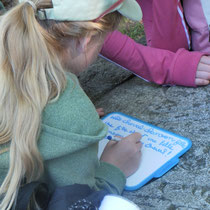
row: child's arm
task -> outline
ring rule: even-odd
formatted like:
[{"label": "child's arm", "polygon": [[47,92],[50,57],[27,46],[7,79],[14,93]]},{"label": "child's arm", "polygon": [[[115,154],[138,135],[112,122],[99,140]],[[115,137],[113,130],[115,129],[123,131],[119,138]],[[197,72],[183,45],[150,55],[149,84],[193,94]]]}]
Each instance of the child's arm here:
[{"label": "child's arm", "polygon": [[102,49],[101,53],[104,56],[127,69],[131,71],[138,76],[142,77],[147,80],[159,84],[179,85],[186,86],[190,86],[195,87],[196,85],[195,81],[197,68],[203,53],[197,52],[190,52],[184,48],[180,49],[175,53],[167,50],[159,49],[141,45],[137,43],[133,40],[127,36],[122,34],[118,31],[115,31],[107,37],[105,44]]},{"label": "child's arm", "polygon": [[209,83],[210,75],[210,65],[207,64],[210,62],[210,57],[202,57],[205,53],[195,52],[188,52],[190,37],[187,26],[184,20],[183,11],[180,1],[171,1],[165,0],[159,1],[137,0],[142,9],[144,26],[147,40],[147,47],[137,43],[133,40],[117,31],[114,32],[108,36],[102,50],[101,54],[116,63],[131,71],[135,74],[149,81],[159,84],[179,85],[186,86],[206,85]]}]

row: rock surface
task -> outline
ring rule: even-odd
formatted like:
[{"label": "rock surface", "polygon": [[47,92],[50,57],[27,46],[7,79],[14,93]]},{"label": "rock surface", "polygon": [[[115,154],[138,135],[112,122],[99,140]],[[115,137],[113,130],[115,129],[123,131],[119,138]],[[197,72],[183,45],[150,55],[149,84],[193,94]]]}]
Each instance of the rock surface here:
[{"label": "rock surface", "polygon": [[122,194],[137,204],[142,210],[188,210],[197,209],[206,210],[210,209],[210,87],[191,88],[174,86],[172,87],[165,87],[146,82],[127,71],[101,58],[99,58],[89,69],[80,76],[82,86],[97,108],[103,107],[106,114],[117,111],[121,112],[150,123],[185,137],[191,139],[192,143],[191,149],[180,158],[180,163],[160,178],[153,180],[138,190],[130,192],[126,191]]}]

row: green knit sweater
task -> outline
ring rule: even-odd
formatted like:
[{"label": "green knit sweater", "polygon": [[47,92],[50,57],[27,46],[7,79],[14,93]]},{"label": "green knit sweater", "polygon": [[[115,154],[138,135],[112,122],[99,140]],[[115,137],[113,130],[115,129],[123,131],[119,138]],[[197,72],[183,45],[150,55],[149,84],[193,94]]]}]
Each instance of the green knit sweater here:
[{"label": "green knit sweater", "polygon": [[[72,73],[68,78],[68,82],[65,90],[56,102],[47,105],[43,112],[42,127],[38,144],[39,149],[44,161],[45,170],[42,178],[41,179],[47,182],[51,187],[68,185],[76,183],[83,184],[87,184],[97,190],[102,189],[106,189],[111,193],[115,193],[120,194],[124,188],[125,182],[125,175],[116,167],[107,163],[99,161],[97,157],[98,147],[98,142],[106,136],[107,128],[99,118],[94,106],[81,88],[77,79]],[[5,152],[0,155],[0,183],[2,183],[8,169],[9,159],[9,152]],[[2,146],[0,148],[1,151]]]}]

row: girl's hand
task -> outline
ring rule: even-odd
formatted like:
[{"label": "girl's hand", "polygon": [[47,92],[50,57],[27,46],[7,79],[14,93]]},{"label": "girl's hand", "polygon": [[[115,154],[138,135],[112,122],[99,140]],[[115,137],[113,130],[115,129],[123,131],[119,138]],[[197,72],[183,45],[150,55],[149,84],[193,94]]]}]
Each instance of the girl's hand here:
[{"label": "girl's hand", "polygon": [[103,117],[105,113],[104,112],[103,108],[97,108],[96,110],[99,116],[99,117]]},{"label": "girl's hand", "polygon": [[197,68],[195,83],[197,86],[201,86],[208,85],[210,81],[210,56],[202,56]]},{"label": "girl's hand", "polygon": [[134,133],[130,135],[124,138],[123,137],[121,141],[109,141],[109,142],[106,146],[101,156],[100,160],[104,162],[107,162],[119,168],[125,175],[127,177],[133,174],[138,168],[140,163],[141,151],[142,144],[140,143],[141,134],[137,133]]}]

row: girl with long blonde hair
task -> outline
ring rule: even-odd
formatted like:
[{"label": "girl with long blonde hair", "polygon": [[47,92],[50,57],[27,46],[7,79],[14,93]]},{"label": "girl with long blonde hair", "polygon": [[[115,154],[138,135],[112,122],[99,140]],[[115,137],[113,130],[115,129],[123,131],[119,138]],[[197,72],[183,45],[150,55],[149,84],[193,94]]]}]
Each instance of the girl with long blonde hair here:
[{"label": "girl with long blonde hair", "polygon": [[139,7],[135,0],[52,0],[31,0],[25,1],[19,0],[18,4],[0,17],[0,143],[0,196],[1,201],[0,208],[1,210],[14,208],[20,186],[36,180],[42,180],[48,183],[52,190],[57,186],[63,186],[76,183],[86,184],[95,189],[106,189],[110,192],[120,194],[124,188],[125,178],[134,172],[138,167],[140,156],[140,134],[135,133],[127,137],[120,142],[108,144],[100,161],[97,157],[97,151],[98,141],[106,136],[107,128],[100,119],[93,105],[80,87],[75,75],[83,71],[88,65],[94,61],[103,43],[106,34],[117,27],[122,14],[135,20],[139,20]]}]

